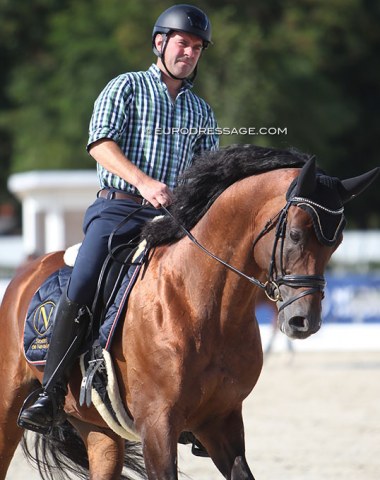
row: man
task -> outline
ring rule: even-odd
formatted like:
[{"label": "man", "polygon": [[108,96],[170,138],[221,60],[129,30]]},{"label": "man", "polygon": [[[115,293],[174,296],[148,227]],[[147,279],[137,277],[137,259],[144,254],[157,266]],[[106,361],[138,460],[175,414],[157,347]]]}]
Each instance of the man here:
[{"label": "man", "polygon": [[[113,246],[127,241],[139,234],[143,225],[150,219],[160,213],[160,207],[171,205],[173,198],[172,190],[176,185],[180,174],[192,163],[195,154],[218,148],[218,138],[212,133],[216,127],[215,117],[209,105],[191,91],[192,84],[189,78],[195,79],[198,62],[203,51],[211,43],[211,27],[207,16],[199,9],[190,5],[175,5],[161,14],[157,20],[152,33],[152,47],[159,59],[145,72],[125,73],[112,80],[101,93],[95,103],[87,149],[91,156],[96,160],[101,189],[98,193],[98,197],[85,213],[84,224],[85,237],[78,255],[67,290],[62,296],[55,310],[55,323],[43,378],[43,391],[33,405],[21,412],[19,419],[19,426],[45,433],[64,419],[64,404],[67,391],[67,378],[89,324],[90,312],[100,271],[108,252],[108,240],[114,230]],[[121,221],[132,214],[130,221],[118,228]],[[143,210],[139,209],[145,202],[151,204]]]}]

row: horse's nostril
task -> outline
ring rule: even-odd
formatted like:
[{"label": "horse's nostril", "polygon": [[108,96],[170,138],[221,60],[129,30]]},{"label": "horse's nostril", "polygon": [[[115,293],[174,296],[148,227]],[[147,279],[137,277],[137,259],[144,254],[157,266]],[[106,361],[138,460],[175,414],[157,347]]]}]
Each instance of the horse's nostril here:
[{"label": "horse's nostril", "polygon": [[308,321],[305,317],[299,316],[293,316],[289,321],[289,326],[295,330],[304,332],[308,330],[309,326],[309,322]]}]

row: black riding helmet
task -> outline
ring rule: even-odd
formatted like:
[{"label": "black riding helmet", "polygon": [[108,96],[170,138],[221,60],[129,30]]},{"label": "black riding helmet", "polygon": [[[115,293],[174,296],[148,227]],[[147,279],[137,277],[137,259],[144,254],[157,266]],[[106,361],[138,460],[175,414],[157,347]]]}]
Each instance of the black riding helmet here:
[{"label": "black riding helmet", "polygon": [[[170,73],[165,64],[164,57],[165,49],[167,44],[168,36],[175,31],[180,31],[195,35],[199,37],[203,40],[203,49],[207,48],[211,42],[211,24],[206,14],[201,10],[194,6],[186,4],[178,4],[180,5],[175,5],[164,11],[158,18],[154,26],[152,34],[152,45],[154,53],[161,58],[167,71],[172,78],[179,79]],[[158,51],[155,45],[155,38],[157,34],[161,34],[165,36],[163,45],[162,52]]]}]

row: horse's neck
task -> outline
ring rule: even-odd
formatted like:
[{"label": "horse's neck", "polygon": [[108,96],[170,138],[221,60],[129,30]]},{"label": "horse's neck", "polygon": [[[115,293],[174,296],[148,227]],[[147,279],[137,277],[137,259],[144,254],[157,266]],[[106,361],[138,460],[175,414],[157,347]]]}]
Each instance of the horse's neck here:
[{"label": "horse's neck", "polygon": [[[195,238],[211,252],[226,262],[248,275],[258,277],[263,276],[263,271],[254,260],[252,253],[253,240],[257,235],[260,227],[256,224],[259,217],[264,224],[268,218],[262,218],[261,210],[268,200],[264,188],[260,188],[260,181],[254,177],[242,181],[234,185],[220,197],[196,226],[193,231]],[[180,275],[188,297],[195,299],[202,298],[202,303],[198,308],[221,310],[226,317],[236,316],[236,312],[243,314],[253,310],[256,288],[245,279],[232,272],[202,251],[189,240],[185,239],[177,244],[174,252],[176,275]]]}]

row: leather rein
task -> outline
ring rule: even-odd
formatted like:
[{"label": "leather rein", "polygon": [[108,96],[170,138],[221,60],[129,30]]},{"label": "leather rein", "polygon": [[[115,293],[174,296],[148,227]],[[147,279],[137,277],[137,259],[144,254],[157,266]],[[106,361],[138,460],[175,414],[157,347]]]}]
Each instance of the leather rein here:
[{"label": "leather rein", "polygon": [[[212,258],[252,284],[264,290],[269,300],[275,302],[282,301],[280,286],[283,285],[296,289],[301,288],[307,288],[282,304],[279,308],[279,312],[295,301],[305,296],[319,292],[323,293],[326,282],[323,275],[301,275],[285,274],[283,262],[283,253],[286,231],[288,212],[290,206],[299,204],[301,199],[294,197],[289,199],[284,207],[270,220],[266,224],[253,243],[252,250],[253,250],[258,241],[276,225],[275,236],[268,273],[268,280],[264,283],[254,277],[249,276],[212,253],[201,244],[197,240],[172,214],[166,207],[161,207],[177,224],[178,226],[192,242],[205,253]],[[278,270],[276,264],[276,253],[278,248],[280,248],[280,264]],[[307,203],[308,199],[302,198],[302,203]],[[280,274],[276,275],[279,269]],[[315,202],[310,202],[315,206]],[[320,205],[316,205],[322,208],[324,208]]]}]

